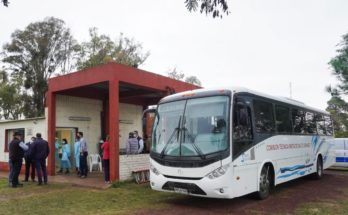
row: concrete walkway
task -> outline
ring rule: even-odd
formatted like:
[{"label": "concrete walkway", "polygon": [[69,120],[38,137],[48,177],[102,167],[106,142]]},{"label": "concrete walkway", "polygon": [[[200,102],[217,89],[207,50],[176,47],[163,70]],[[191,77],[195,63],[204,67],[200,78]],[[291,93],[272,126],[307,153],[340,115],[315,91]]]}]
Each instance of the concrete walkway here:
[{"label": "concrete walkway", "polygon": [[[104,181],[103,177],[103,173],[97,172],[91,172],[93,173],[89,173],[87,178],[82,179],[78,177],[75,173],[65,174],[59,174],[55,176],[48,176],[48,183],[62,183],[71,184],[75,186],[87,187],[91,188],[100,189],[105,189],[109,188],[112,184],[105,184]],[[4,171],[0,171],[0,178],[8,178],[8,172]],[[24,176],[22,173],[19,177],[20,181],[24,180]]]}]

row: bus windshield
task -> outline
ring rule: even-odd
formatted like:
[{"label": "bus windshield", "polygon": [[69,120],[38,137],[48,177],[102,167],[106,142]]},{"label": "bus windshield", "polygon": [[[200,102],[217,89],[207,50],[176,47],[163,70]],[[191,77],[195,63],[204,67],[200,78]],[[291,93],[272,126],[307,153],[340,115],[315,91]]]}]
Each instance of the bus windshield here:
[{"label": "bus windshield", "polygon": [[228,145],[229,100],[229,96],[212,96],[208,97],[198,98],[176,101],[159,105],[154,124],[152,144],[152,152],[160,154],[163,156],[198,156],[204,159],[206,155],[222,151],[227,149]]}]

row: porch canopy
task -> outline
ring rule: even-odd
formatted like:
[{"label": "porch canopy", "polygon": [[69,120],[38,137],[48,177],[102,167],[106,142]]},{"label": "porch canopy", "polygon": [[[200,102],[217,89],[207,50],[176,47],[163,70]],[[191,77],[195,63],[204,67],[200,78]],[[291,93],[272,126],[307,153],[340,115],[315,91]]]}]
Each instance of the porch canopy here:
[{"label": "porch canopy", "polygon": [[[119,179],[119,140],[118,136],[119,132],[119,103],[124,103],[140,105],[144,108],[149,105],[156,104],[163,97],[170,94],[200,88],[197,86],[156,74],[112,62],[95,67],[83,70],[65,75],[52,78],[48,81],[47,103],[48,111],[48,138],[51,149],[54,149],[56,126],[56,95],[64,95],[101,100],[103,102],[104,120],[104,124],[102,127],[104,134],[109,134],[110,138],[110,177],[113,181]],[[54,153],[50,153],[48,160],[48,171],[50,175],[55,175],[55,158]]]}]

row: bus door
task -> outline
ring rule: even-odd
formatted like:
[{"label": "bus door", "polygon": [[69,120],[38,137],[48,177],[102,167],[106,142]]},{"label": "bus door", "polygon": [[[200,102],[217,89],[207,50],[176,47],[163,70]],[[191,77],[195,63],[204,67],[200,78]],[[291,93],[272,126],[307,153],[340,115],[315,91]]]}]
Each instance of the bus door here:
[{"label": "bus door", "polygon": [[243,153],[253,145],[253,138],[251,114],[251,110],[249,105],[243,98],[237,97],[234,102],[233,111],[233,148],[232,146],[233,159],[237,158],[237,157]]},{"label": "bus door", "polygon": [[251,147],[253,147],[253,136],[251,110],[250,106],[250,102],[243,98],[239,96],[235,98],[233,108],[233,125],[232,144],[232,155],[234,170],[234,175],[235,175],[243,179],[238,181],[236,185],[238,187],[243,187],[243,189],[238,189],[234,191],[239,195],[243,195],[244,193],[251,192],[255,191],[257,189],[258,167],[255,157],[255,149]]},{"label": "bus door", "polygon": [[144,147],[144,151],[145,153],[149,153],[150,151],[152,139],[152,134],[153,124],[155,119],[156,109],[152,108],[151,108],[144,110],[142,118],[143,128],[143,133]]}]

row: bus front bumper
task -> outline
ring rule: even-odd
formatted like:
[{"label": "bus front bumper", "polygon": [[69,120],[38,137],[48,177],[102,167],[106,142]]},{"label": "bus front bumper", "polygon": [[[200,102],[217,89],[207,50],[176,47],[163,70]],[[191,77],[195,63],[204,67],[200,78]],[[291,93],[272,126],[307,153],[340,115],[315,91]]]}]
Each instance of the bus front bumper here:
[{"label": "bus front bumper", "polygon": [[229,199],[234,197],[231,190],[231,180],[228,180],[229,177],[226,174],[218,178],[212,179],[205,177],[198,180],[180,179],[175,178],[167,177],[161,174],[157,175],[153,173],[150,173],[150,185],[153,190],[179,193],[183,194],[203,197],[214,198],[227,198]]}]

